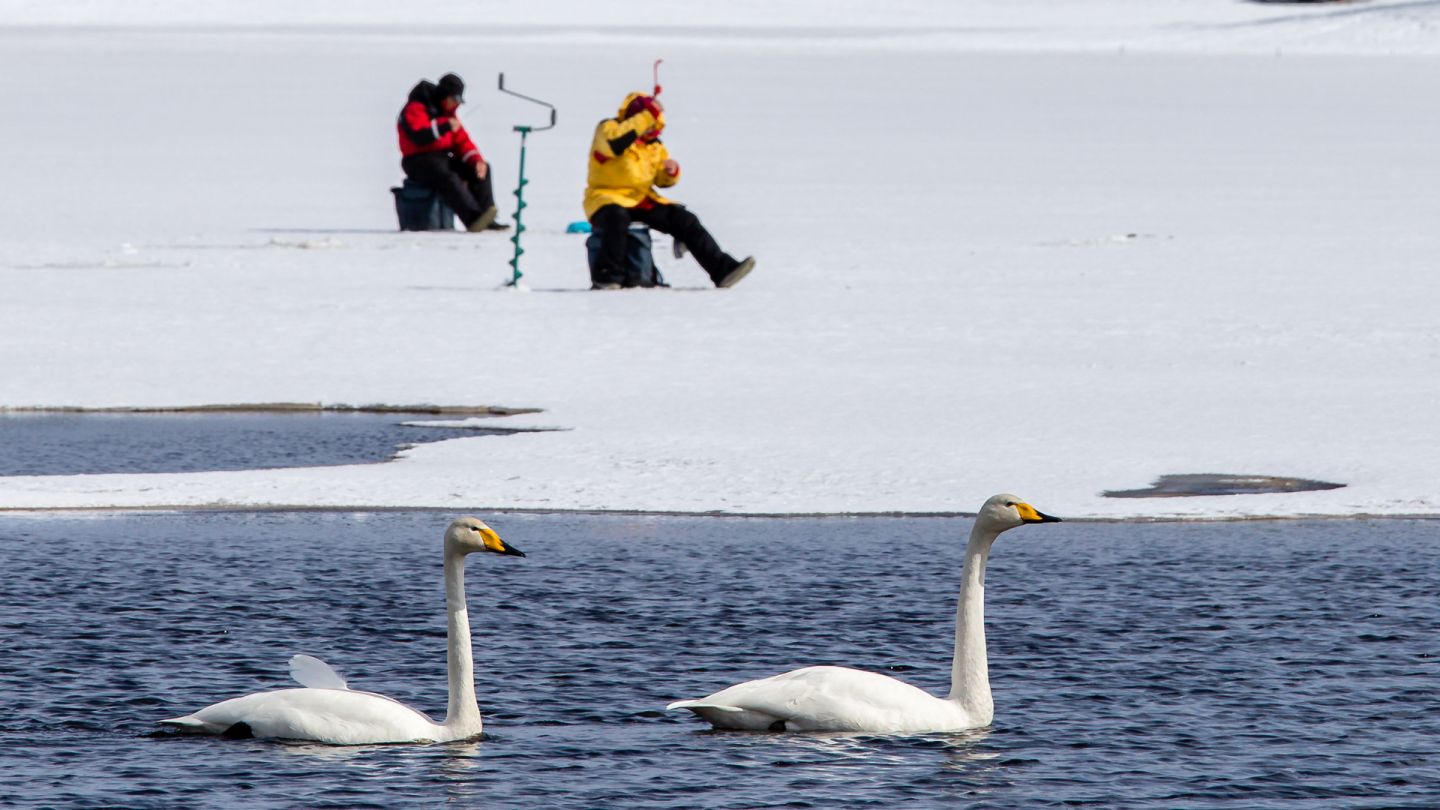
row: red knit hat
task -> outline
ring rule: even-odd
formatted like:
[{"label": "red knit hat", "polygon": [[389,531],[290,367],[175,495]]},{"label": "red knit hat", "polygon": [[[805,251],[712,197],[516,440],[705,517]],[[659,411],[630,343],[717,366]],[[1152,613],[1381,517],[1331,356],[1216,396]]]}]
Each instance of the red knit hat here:
[{"label": "red knit hat", "polygon": [[656,120],[656,124],[653,130],[641,138],[647,141],[654,140],[665,125],[664,117],[653,96],[635,93],[630,96],[630,100],[622,112],[622,118],[629,118],[643,111],[648,111]]},{"label": "red knit hat", "polygon": [[657,117],[661,116],[660,108],[656,99],[642,91],[635,91],[626,95],[617,111],[617,116],[622,120],[633,116],[642,110],[647,110]]}]

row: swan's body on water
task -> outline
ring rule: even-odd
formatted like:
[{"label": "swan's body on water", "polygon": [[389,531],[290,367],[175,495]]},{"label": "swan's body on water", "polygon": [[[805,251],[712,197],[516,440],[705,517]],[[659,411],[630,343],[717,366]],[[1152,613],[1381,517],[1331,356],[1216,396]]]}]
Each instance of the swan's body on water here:
[{"label": "swan's body on water", "polygon": [[473,658],[464,587],[464,560],[468,554],[481,551],[519,556],[526,556],[502,540],[489,526],[474,517],[461,517],[450,524],[444,536],[444,569],[448,622],[448,671],[449,701],[446,719],[438,724],[420,712],[383,695],[350,689],[346,681],[321,660],[300,654],[290,660],[291,675],[302,687],[255,693],[217,703],[189,715],[160,721],[182,731],[232,736],[304,740],[345,745],[426,741],[441,742],[477,737],[482,732],[482,721],[474,689]]},{"label": "swan's body on water", "polygon": [[978,513],[967,545],[956,619],[955,646],[950,694],[942,699],[889,676],[839,666],[814,666],[731,686],[707,697],[670,703],[667,709],[688,709],[720,729],[788,731],[847,731],[891,734],[959,731],[987,726],[993,720],[993,703],[989,686],[983,611],[985,566],[993,541],[1004,531],[1029,523],[1059,522],[1059,518],[1044,515],[1014,495],[1002,494],[989,498]]}]

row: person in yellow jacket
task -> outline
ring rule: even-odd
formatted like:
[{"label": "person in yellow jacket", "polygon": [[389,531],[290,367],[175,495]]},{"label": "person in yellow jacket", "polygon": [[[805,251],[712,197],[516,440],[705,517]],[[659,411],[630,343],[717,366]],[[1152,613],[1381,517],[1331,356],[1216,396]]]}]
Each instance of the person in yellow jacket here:
[{"label": "person in yellow jacket", "polygon": [[601,238],[599,265],[592,274],[593,289],[641,286],[642,281],[627,272],[625,253],[627,233],[630,222],[642,222],[658,231],[672,235],[685,246],[718,287],[729,288],[746,276],[756,264],[752,256],[740,261],[722,250],[694,213],[655,192],[655,187],[666,188],[677,184],[681,170],[659,138],[665,124],[661,102],[652,96],[637,92],[627,95],[615,118],[601,121],[595,130],[589,162],[584,207],[587,218]]}]

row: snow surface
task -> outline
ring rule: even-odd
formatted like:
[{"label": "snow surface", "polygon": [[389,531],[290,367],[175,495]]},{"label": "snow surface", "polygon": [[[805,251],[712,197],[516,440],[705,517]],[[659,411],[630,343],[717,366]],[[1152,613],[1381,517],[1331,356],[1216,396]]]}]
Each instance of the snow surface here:
[{"label": "snow surface", "polygon": [[[0,324],[0,406],[161,406],[280,402],[488,405],[544,409],[486,424],[565,429],[419,445],[391,464],[275,471],[0,478],[0,508],[311,505],[771,512],[971,511],[995,491],[1017,491],[1045,511],[1070,517],[1440,514],[1440,316],[1437,311],[1440,1],[1281,5],[1219,0],[1036,0],[635,4],[436,1],[451,26],[417,24],[399,5],[376,2],[0,2]],[[660,259],[677,290],[588,293],[581,237],[563,233],[577,219],[591,128],[630,90],[645,87],[655,57],[662,57],[670,148],[686,169],[676,192],[736,255],[757,254],[759,268],[735,290],[713,291],[691,260]],[[449,69],[469,79],[467,122],[495,166],[503,211],[512,211],[519,143],[509,125],[542,121],[538,109],[493,92],[493,76],[559,106],[560,126],[529,137],[525,293],[502,291],[512,244],[496,234],[396,234],[388,187],[400,179],[392,121],[411,84]],[[1166,472],[1288,475],[1347,483],[1329,492],[1142,500],[1101,498],[1102,490],[1141,488]]]}]

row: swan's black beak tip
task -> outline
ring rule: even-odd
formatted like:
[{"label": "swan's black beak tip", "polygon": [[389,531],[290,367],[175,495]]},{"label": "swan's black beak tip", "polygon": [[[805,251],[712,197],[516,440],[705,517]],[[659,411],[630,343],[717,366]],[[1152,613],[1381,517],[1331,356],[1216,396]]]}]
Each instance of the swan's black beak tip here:
[{"label": "swan's black beak tip", "polygon": [[1033,516],[1028,516],[1022,517],[1023,522],[1028,524],[1047,523],[1053,523],[1064,522],[1061,518],[1043,513],[1037,510],[1033,512]]}]

